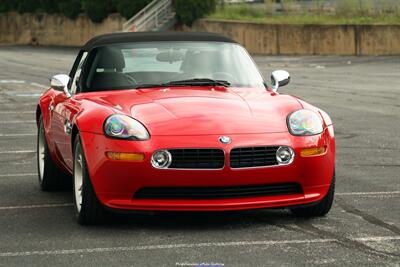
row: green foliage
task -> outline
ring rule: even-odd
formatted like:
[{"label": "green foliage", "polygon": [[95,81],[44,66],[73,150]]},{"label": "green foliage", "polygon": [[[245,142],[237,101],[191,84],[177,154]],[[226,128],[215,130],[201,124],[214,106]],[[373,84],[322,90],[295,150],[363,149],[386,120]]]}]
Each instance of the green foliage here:
[{"label": "green foliage", "polygon": [[265,0],[264,3],[265,13],[268,15],[272,15],[274,12],[274,0]]},{"label": "green foliage", "polygon": [[116,9],[119,14],[127,19],[131,18],[133,16],[148,4],[152,1],[150,0],[134,0],[136,1],[128,0],[118,0],[116,4]]},{"label": "green foliage", "polygon": [[297,0],[281,0],[280,4],[272,4],[276,0],[265,0],[265,5],[248,5],[240,4],[220,5],[215,12],[207,16],[206,18],[222,20],[235,20],[276,24],[391,24],[400,25],[400,0],[337,0],[333,1],[321,0],[303,1]]},{"label": "green foliage", "polygon": [[58,1],[56,0],[40,0],[39,3],[38,10],[49,14],[57,13],[59,9],[58,8]]},{"label": "green foliage", "polygon": [[325,0],[313,0],[312,3],[312,11],[318,14],[318,15],[323,14],[325,2]]},{"label": "green foliage", "polygon": [[20,1],[16,1],[16,10],[20,13],[32,13],[37,11],[40,6],[40,2],[35,0],[18,0]]},{"label": "green foliage", "polygon": [[282,9],[284,13],[288,13],[294,11],[295,7],[294,8],[295,1],[291,0],[281,0],[281,3]]},{"label": "green foliage", "polygon": [[58,8],[61,13],[65,16],[71,19],[76,19],[81,12],[82,10],[81,4],[81,0],[60,0],[58,3]]},{"label": "green foliage", "polygon": [[176,13],[176,17],[178,21],[188,26],[192,25],[194,21],[207,15],[215,11],[216,5],[216,0],[175,0],[174,6]]},{"label": "green foliage", "polygon": [[93,22],[98,23],[102,21],[106,18],[107,18],[109,14],[115,11],[115,1],[109,0],[83,0],[83,3],[82,3],[84,11]]},{"label": "green foliage", "polygon": [[16,4],[15,0],[0,0],[0,12],[4,12],[13,11],[16,9]]},{"label": "green foliage", "polygon": [[344,16],[351,16],[357,14],[359,11],[359,0],[337,0],[336,3],[335,10],[337,14],[337,15]]}]

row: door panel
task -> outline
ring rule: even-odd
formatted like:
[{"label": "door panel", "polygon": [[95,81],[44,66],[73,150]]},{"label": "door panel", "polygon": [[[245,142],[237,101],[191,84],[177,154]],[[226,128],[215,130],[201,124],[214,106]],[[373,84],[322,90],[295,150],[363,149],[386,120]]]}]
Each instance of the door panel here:
[{"label": "door panel", "polygon": [[66,134],[64,130],[64,124],[66,119],[66,115],[64,103],[68,99],[64,93],[60,92],[54,96],[53,103],[54,108],[52,112],[51,121],[51,126],[52,138],[54,142],[56,155],[59,157],[60,161],[66,164],[62,151],[65,150],[65,136]]},{"label": "door panel", "polygon": [[64,133],[62,141],[62,147],[60,147],[60,152],[63,157],[66,164],[68,168],[73,169],[73,155],[72,146],[73,148],[72,139],[72,127],[79,110],[79,102],[75,100],[73,96],[65,101],[63,105],[64,123],[63,127]]},{"label": "door panel", "polygon": [[63,92],[58,93],[53,100],[53,104],[54,108],[52,112],[51,120],[51,124],[53,135],[53,139],[55,143],[55,153],[63,164],[71,171],[73,170],[71,135],[72,127],[72,123],[75,122],[75,118],[78,113],[79,107],[79,102],[75,100],[74,95],[80,90],[77,90],[76,85],[78,82],[83,64],[88,52],[80,51],[76,59],[69,76],[72,77],[71,81],[68,87],[72,97],[68,98]]}]

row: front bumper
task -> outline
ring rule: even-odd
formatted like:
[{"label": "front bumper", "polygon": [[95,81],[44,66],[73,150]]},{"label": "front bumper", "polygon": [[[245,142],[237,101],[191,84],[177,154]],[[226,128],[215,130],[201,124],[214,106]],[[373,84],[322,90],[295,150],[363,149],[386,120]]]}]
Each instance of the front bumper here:
[{"label": "front bumper", "polygon": [[[320,201],[327,193],[334,172],[335,150],[335,144],[333,126],[328,126],[321,135],[303,137],[293,136],[288,133],[280,133],[237,135],[230,135],[232,142],[226,145],[218,142],[219,135],[193,136],[153,136],[149,141],[128,141],[107,138],[103,135],[85,132],[81,132],[81,136],[89,172],[94,189],[99,200],[104,206],[114,209],[133,210],[152,210],[215,211],[283,207],[307,204]],[[304,194],[281,195],[224,199],[191,200],[181,199],[177,200],[167,199],[134,199],[133,196],[136,191],[144,187],[208,187],[270,184],[277,183],[300,183]],[[220,170],[192,170],[156,169],[151,166],[150,159],[153,152],[160,149],[172,149],[175,148],[219,148],[224,150],[226,161],[224,168]],[[253,168],[231,169],[229,165],[229,153],[232,148],[241,147],[270,146],[291,146],[295,152],[295,159],[290,165]],[[145,158],[142,162],[109,160],[105,155],[107,151],[119,152],[144,153]],[[322,155],[306,157],[300,157],[300,149],[326,146],[326,152]]]}]

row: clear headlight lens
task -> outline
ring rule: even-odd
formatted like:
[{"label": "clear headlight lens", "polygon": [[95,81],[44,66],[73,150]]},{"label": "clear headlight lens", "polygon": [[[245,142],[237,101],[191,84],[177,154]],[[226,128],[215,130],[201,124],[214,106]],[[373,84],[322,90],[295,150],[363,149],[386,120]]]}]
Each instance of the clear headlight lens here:
[{"label": "clear headlight lens", "polygon": [[128,116],[120,114],[116,114],[108,117],[104,123],[104,131],[107,136],[115,138],[135,140],[149,140],[150,136],[146,128],[138,121]]},{"label": "clear headlight lens", "polygon": [[319,114],[315,112],[310,110],[302,109],[291,113],[288,117],[288,128],[290,133],[294,135],[304,136],[305,135],[313,135],[322,133],[323,129],[323,125],[322,120]]}]

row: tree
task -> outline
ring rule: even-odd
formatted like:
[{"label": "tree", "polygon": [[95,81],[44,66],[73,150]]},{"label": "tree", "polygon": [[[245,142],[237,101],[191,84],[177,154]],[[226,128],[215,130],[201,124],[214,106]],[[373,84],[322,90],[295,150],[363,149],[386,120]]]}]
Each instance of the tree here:
[{"label": "tree", "polygon": [[59,9],[58,8],[58,1],[56,0],[40,0],[39,3],[38,10],[42,11],[49,14],[56,13],[57,13]]},{"label": "tree", "polygon": [[175,0],[174,5],[178,22],[182,23],[188,26],[192,26],[194,21],[207,15],[214,11],[216,7],[216,0]]},{"label": "tree", "polygon": [[81,12],[82,11],[81,0],[60,0],[58,4],[58,8],[61,13],[67,17],[71,19],[76,19]]},{"label": "tree", "polygon": [[16,9],[19,13],[33,13],[37,11],[40,6],[40,2],[33,0],[18,0],[20,1],[15,1]]},{"label": "tree", "polygon": [[117,12],[127,19],[131,18],[133,16],[146,6],[148,4],[152,1],[150,0],[134,0],[136,1],[128,0],[118,0],[116,6],[116,8]]},{"label": "tree", "polygon": [[116,11],[115,6],[115,1],[109,0],[83,0],[82,4],[85,12],[88,16],[93,22],[98,23],[102,21],[106,18],[107,18],[109,14]]},{"label": "tree", "polygon": [[17,10],[16,9],[17,4],[15,0],[0,0],[0,12],[5,12]]}]

